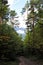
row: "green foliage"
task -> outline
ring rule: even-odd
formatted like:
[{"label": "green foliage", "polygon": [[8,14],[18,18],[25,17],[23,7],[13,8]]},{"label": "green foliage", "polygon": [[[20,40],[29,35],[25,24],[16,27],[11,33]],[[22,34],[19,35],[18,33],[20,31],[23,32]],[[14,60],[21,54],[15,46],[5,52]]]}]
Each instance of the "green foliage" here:
[{"label": "green foliage", "polygon": [[16,61],[12,61],[8,62],[0,62],[0,65],[16,65],[20,64]]},{"label": "green foliage", "polygon": [[[30,21],[32,17],[32,20],[33,20],[33,24],[31,24],[31,29],[32,31],[27,31],[27,33],[24,40],[24,48],[25,48],[25,51],[24,52],[27,52],[28,56],[30,54],[30,55],[36,55],[36,56],[39,56],[42,57],[43,56],[43,8],[41,6],[42,3],[40,3],[41,1],[38,0],[36,1],[36,0],[32,0],[30,1],[30,5],[31,6],[29,10],[31,11],[29,15],[28,21],[29,21],[28,24],[29,24],[29,22],[32,22]],[[34,7],[37,9],[38,9],[38,13],[36,13],[34,12]],[[34,25],[35,21],[38,22]],[[38,20],[37,20],[37,17],[38,17]],[[38,8],[36,6],[38,6]],[[30,20],[29,19],[30,18]],[[29,28],[28,28],[29,29]]]},{"label": "green foliage", "polygon": [[[40,45],[38,46],[42,45],[43,47],[43,33],[42,35],[43,31],[43,24],[39,23],[38,22],[38,26],[37,24],[35,28],[36,38],[36,42],[37,40],[36,45]],[[39,48],[40,48],[40,47],[39,46]]]},{"label": "green foliage", "polygon": [[5,4],[1,1],[3,0],[0,0],[0,17],[3,19],[7,20],[8,18],[9,10],[8,6],[10,6]]},{"label": "green foliage", "polygon": [[18,14],[14,11],[16,10],[11,10],[10,12],[10,16],[14,17],[14,16]]},{"label": "green foliage", "polygon": [[31,4],[38,4],[39,2],[39,0],[30,0]]},{"label": "green foliage", "polygon": [[14,59],[16,54],[22,49],[22,43],[23,45],[21,38],[13,28],[6,24],[2,24],[1,26],[0,24],[0,58],[4,57],[3,56],[13,60]]}]

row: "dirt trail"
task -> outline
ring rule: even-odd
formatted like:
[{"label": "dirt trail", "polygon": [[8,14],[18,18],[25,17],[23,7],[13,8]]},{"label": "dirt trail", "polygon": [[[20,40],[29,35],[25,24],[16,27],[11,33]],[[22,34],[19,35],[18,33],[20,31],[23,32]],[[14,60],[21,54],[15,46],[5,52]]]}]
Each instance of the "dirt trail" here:
[{"label": "dirt trail", "polygon": [[19,61],[19,65],[43,65],[43,63],[39,61],[34,61],[30,59],[25,58],[25,57],[22,56],[18,58],[20,62]]}]

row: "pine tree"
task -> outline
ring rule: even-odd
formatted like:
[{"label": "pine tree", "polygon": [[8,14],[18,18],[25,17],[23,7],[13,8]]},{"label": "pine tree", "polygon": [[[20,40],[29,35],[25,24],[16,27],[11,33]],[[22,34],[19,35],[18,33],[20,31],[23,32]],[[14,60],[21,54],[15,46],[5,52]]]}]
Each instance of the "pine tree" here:
[{"label": "pine tree", "polygon": [[3,23],[3,19],[6,20],[8,19],[8,13],[9,9],[7,3],[8,5],[8,1],[6,0],[0,0],[0,23]]}]

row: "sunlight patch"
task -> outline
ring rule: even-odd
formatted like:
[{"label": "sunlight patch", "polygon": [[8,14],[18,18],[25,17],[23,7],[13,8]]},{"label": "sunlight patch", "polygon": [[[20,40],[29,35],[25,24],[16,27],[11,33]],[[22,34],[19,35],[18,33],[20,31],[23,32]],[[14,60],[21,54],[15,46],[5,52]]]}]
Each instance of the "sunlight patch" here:
[{"label": "sunlight patch", "polygon": [[17,33],[22,34],[24,34],[24,31],[20,30],[18,30]]}]

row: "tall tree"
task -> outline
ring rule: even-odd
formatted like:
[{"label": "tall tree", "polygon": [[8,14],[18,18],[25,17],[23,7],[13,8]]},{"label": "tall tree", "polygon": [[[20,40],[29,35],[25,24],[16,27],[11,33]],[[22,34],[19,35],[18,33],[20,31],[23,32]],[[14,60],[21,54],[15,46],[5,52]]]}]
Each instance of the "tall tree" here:
[{"label": "tall tree", "polygon": [[[27,24],[29,24],[30,21],[32,23],[31,29],[33,30],[31,32],[29,31],[28,34],[26,34],[25,40],[24,40],[26,45],[28,46],[28,48],[30,48],[29,50],[30,50],[32,53],[37,54],[38,56],[41,56],[42,55],[43,56],[43,34],[42,33],[43,33],[43,1],[41,0],[40,1],[38,0],[36,1],[36,0],[32,0],[30,1],[30,7],[29,10],[31,11],[30,14],[28,15],[28,23]],[[35,8],[37,11],[35,12]],[[29,44],[27,45],[27,43]],[[36,24],[34,25],[34,24]],[[30,33],[30,35],[29,34]],[[33,22],[33,23],[32,22]],[[37,23],[36,22],[37,22]],[[31,49],[31,50],[30,50]]]},{"label": "tall tree", "polygon": [[14,25],[14,21],[13,23],[12,20],[14,20],[14,19],[17,14],[15,10],[11,10],[10,12],[11,24]]},{"label": "tall tree", "polygon": [[25,5],[23,9],[22,7],[22,13],[21,11],[22,15],[27,9],[28,11],[29,5],[29,4],[28,0],[27,1]]},{"label": "tall tree", "polygon": [[19,25],[18,19],[19,17],[17,14],[15,10],[11,10],[10,13],[10,21],[13,28],[14,25],[17,26]]},{"label": "tall tree", "polygon": [[[30,6],[29,10],[31,11],[29,15],[28,14],[27,24],[28,26],[27,26],[29,30],[29,26],[28,24],[31,23],[30,27],[31,25],[31,29],[33,34],[33,47],[35,43],[34,44],[34,39],[35,35],[34,24],[35,26],[38,21],[39,20],[43,19],[42,17],[41,19],[42,14],[41,16],[41,11],[43,14],[42,6],[41,8],[42,2],[42,0],[41,1],[37,0],[38,1],[34,0],[30,0]],[[36,8],[36,12],[35,10]],[[38,12],[37,13],[37,11],[38,11]],[[40,13],[39,14],[39,12],[40,12]]]},{"label": "tall tree", "polygon": [[19,53],[22,48],[22,42],[21,38],[18,34],[14,29],[15,28],[13,28],[6,24],[2,24],[1,26],[0,24],[0,59],[4,58],[2,56],[6,57],[11,60],[14,59],[16,54],[18,54],[18,51]]},{"label": "tall tree", "polygon": [[0,0],[0,22],[1,24],[4,18],[5,20],[8,19],[8,13],[9,9],[7,3],[9,2],[6,0]]},{"label": "tall tree", "polygon": [[10,15],[12,18],[16,16],[18,14],[14,11],[16,10],[11,10],[10,13]]}]

